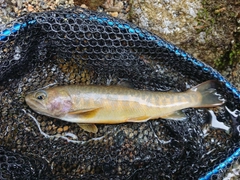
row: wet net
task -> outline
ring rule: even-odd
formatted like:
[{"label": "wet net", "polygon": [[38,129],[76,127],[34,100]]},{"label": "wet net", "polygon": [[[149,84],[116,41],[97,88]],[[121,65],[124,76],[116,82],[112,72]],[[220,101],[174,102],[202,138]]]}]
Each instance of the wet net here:
[{"label": "wet net", "polygon": [[[240,119],[238,115],[240,93],[216,71],[207,65],[197,60],[180,49],[157,36],[130,23],[110,17],[104,14],[93,12],[79,8],[72,8],[26,15],[17,19],[12,23],[1,26],[0,37],[0,167],[0,179],[161,179],[197,179],[217,167],[218,169],[208,175],[213,178],[219,178],[223,176],[225,171],[221,169],[236,159],[239,154],[239,130]],[[149,121],[144,123],[127,123],[115,125],[97,125],[99,130],[96,134],[85,132],[76,124],[67,122],[37,114],[28,107],[24,100],[26,93],[46,86],[78,84],[112,85],[126,82],[136,89],[156,91],[184,91],[195,85],[212,78],[220,81],[218,91],[227,101],[225,106],[208,109],[194,109],[190,108],[183,110],[187,117],[187,121],[177,121],[161,119]],[[221,126],[214,125],[214,121],[219,122]],[[235,152],[234,157],[228,158]]]}]

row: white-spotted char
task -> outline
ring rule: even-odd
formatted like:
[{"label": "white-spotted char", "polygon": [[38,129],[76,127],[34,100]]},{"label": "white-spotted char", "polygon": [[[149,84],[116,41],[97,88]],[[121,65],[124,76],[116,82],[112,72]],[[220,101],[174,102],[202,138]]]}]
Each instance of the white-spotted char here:
[{"label": "white-spotted char", "polygon": [[179,110],[191,107],[213,107],[221,105],[225,102],[216,91],[216,81],[207,81],[184,92],[158,92],[139,90],[117,86],[85,86],[77,85],[59,86],[33,92],[28,94],[25,99],[29,107],[40,114],[56,118],[70,122],[79,123],[81,127],[90,132],[98,132],[95,123],[108,124],[114,124],[128,122],[143,122],[152,119],[163,118],[167,119],[180,120],[186,119],[184,114]]}]

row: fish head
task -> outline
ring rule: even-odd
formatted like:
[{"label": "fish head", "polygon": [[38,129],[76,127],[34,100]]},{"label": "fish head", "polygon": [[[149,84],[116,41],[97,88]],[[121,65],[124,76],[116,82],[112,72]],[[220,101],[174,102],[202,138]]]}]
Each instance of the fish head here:
[{"label": "fish head", "polygon": [[38,90],[30,93],[26,95],[25,100],[27,104],[31,109],[40,114],[46,115],[52,117],[59,118],[65,115],[69,112],[72,107],[72,105],[71,98],[67,92],[56,89],[52,89],[42,90]]}]

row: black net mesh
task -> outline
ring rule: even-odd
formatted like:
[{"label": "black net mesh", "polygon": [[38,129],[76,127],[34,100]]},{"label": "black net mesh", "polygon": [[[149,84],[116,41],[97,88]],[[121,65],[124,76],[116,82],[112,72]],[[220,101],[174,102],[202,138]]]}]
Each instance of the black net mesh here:
[{"label": "black net mesh", "polygon": [[[144,123],[130,123],[114,125],[98,125],[99,130],[97,134],[85,132],[77,125],[41,115],[34,112],[27,106],[24,100],[26,93],[50,85],[84,84],[109,85],[125,81],[136,89],[159,91],[166,91],[170,90],[183,91],[206,80],[216,79],[222,82],[219,91],[227,101],[226,106],[232,110],[239,109],[239,92],[233,87],[218,73],[210,67],[192,57],[176,47],[153,34],[121,20],[112,18],[106,15],[77,8],[32,14],[21,17],[14,22],[1,27],[0,42],[0,139],[0,179],[88,179],[195,179],[200,177],[223,161],[239,147],[239,133],[237,128],[240,123],[240,118],[234,118],[222,107],[212,109],[213,114],[207,109],[188,109],[184,110],[188,117],[188,121],[155,120]],[[224,128],[214,128],[211,122],[215,115],[218,120],[224,123]],[[39,126],[34,120],[39,121]]]}]

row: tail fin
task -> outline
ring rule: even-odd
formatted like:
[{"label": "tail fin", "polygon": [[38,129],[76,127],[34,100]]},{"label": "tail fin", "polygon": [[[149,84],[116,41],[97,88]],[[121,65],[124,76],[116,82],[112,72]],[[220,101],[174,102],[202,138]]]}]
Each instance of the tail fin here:
[{"label": "tail fin", "polygon": [[190,89],[190,91],[195,91],[199,92],[202,96],[202,101],[197,105],[193,107],[214,107],[219,106],[225,103],[226,100],[222,98],[222,96],[221,95],[217,93],[217,88],[218,82],[215,80],[208,80],[210,81],[206,81]]}]

